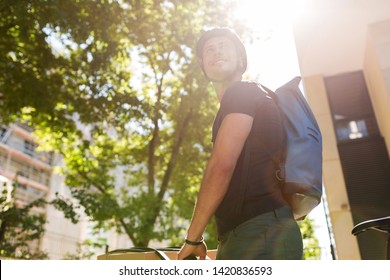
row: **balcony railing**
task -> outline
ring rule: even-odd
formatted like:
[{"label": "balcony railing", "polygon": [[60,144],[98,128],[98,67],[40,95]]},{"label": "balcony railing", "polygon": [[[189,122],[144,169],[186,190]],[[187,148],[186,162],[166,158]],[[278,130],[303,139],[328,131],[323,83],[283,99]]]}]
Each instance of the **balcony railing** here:
[{"label": "balcony railing", "polygon": [[15,195],[15,199],[26,202],[31,202],[37,199],[44,197],[45,193],[45,192],[30,187],[24,184],[16,183]]}]

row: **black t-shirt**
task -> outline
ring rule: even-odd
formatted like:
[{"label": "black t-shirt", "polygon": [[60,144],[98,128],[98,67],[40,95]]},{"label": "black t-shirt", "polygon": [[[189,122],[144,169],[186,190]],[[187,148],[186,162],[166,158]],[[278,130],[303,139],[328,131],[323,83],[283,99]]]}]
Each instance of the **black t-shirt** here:
[{"label": "black t-shirt", "polygon": [[[215,142],[216,136],[224,118],[231,113],[243,113],[253,117],[253,123],[252,128],[245,145],[249,145],[249,165],[248,178],[244,180],[245,186],[242,186],[242,174],[245,146],[239,157],[231,180],[226,194],[215,214],[219,236],[220,235],[234,228],[243,222],[263,213],[271,211],[287,204],[282,196],[280,185],[275,176],[275,163],[271,158],[276,152],[276,158],[278,158],[283,149],[283,129],[281,121],[281,117],[274,101],[261,88],[257,83],[248,81],[240,81],[232,84],[226,91],[221,101],[220,107],[213,124],[213,142]],[[238,206],[240,196],[244,199],[243,208],[238,211]],[[239,190],[243,187],[245,188],[245,193]]]}]

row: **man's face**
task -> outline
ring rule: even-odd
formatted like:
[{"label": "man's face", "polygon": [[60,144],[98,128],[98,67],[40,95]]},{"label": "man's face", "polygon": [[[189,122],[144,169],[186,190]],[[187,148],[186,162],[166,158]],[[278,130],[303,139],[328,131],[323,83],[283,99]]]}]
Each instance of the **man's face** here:
[{"label": "man's face", "polygon": [[238,68],[238,58],[237,51],[233,42],[225,37],[214,37],[206,41],[203,48],[203,59],[202,61],[204,70],[208,78],[212,80],[219,81],[223,81],[230,78],[234,75]]}]

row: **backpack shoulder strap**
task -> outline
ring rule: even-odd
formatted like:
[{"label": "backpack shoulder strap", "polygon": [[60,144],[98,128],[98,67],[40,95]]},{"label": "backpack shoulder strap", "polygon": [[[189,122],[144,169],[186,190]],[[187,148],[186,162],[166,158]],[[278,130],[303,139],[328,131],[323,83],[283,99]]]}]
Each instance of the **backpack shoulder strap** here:
[{"label": "backpack shoulder strap", "polygon": [[[260,142],[262,146],[263,145],[265,151],[267,151],[269,157],[273,160],[275,167],[275,175],[277,179],[281,182],[284,180],[285,176],[285,165],[287,140],[286,138],[287,136],[283,128],[283,148],[280,157],[275,154],[269,153],[267,147],[266,148],[260,138]],[[259,84],[258,83],[259,86],[275,103],[281,119],[282,123],[284,122],[282,113],[279,106],[277,94],[268,88],[263,85]]]},{"label": "backpack shoulder strap", "polygon": [[[243,148],[244,150],[242,172],[241,181],[240,179],[239,197],[237,206],[236,211],[239,215],[242,211],[242,208],[244,203],[246,191],[246,184],[248,180],[250,159],[250,145],[248,139],[247,139]],[[284,132],[283,149],[280,157],[275,154],[270,153],[267,148],[261,140],[261,138],[259,142],[262,146],[265,151],[266,151],[273,162],[275,167],[275,176],[281,184],[284,182],[285,174],[284,163],[286,151],[286,136]],[[281,117],[282,119],[282,115],[279,108],[277,100],[277,95],[272,91],[266,87],[258,83],[259,88],[275,102]]]}]

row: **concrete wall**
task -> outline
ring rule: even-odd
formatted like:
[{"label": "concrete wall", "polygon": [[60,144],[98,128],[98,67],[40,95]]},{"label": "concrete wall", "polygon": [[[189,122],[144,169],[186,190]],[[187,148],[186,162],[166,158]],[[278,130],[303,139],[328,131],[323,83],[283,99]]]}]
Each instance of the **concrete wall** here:
[{"label": "concrete wall", "polygon": [[323,138],[323,179],[334,237],[336,243],[337,259],[346,260],[353,260],[360,259],[360,255],[357,240],[350,232],[354,226],[349,206],[349,202],[337,147],[337,143],[333,125],[332,118],[328,101],[323,77],[320,74],[315,76],[303,77],[303,81],[305,94],[308,101],[315,114],[321,130]]},{"label": "concrete wall", "polygon": [[385,140],[388,152],[390,149],[390,20],[386,20],[378,23],[372,24],[368,27],[367,42],[364,65],[364,72],[368,88],[371,98],[380,131]]}]

